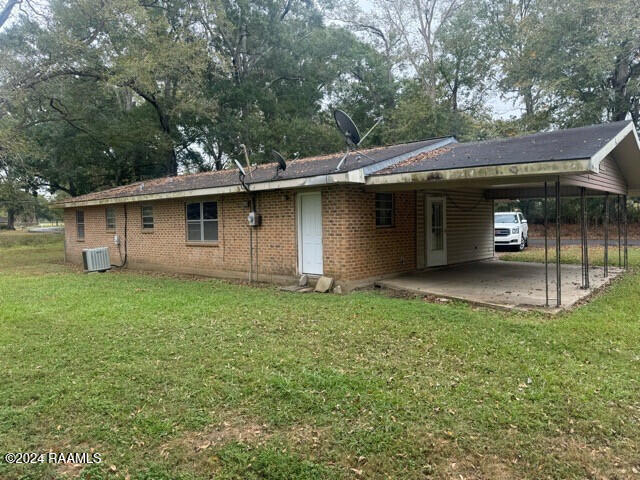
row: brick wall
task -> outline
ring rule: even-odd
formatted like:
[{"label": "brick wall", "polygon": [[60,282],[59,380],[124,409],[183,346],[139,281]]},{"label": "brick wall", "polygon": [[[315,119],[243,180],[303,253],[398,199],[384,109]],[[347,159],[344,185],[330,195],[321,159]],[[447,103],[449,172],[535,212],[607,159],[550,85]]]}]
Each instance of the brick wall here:
[{"label": "brick wall", "polygon": [[[218,200],[219,240],[213,244],[191,244],[185,240],[185,200],[169,200],[127,205],[128,265],[133,268],[173,271],[225,277],[248,278],[250,229],[247,225],[246,217],[249,211],[246,194],[235,194],[195,199],[189,201]],[[416,201],[415,192],[394,193],[395,223],[391,228],[377,228],[375,224],[375,194],[353,186],[335,186],[322,189],[324,273],[344,281],[364,279],[415,269],[415,215]],[[253,272],[260,274],[260,280],[278,282],[291,280],[297,273],[296,195],[293,191],[258,192],[257,199],[258,211],[263,215],[262,227],[253,229],[254,251]],[[116,205],[116,230],[108,232],[105,226],[105,206],[85,207],[85,240],[80,242],[76,239],[75,209],[65,209],[67,258],[80,264],[82,248],[109,246],[112,263],[120,263],[120,254],[112,239],[116,232],[124,242],[124,205]],[[154,213],[154,228],[152,232],[142,230],[141,205],[152,205]],[[120,249],[124,256],[124,243]]]},{"label": "brick wall", "polygon": [[394,192],[394,227],[376,227],[375,218],[375,193],[366,191],[361,187],[345,186],[328,189],[323,192],[324,271],[327,275],[346,280],[354,280],[365,279],[414,270],[416,255],[415,215],[416,211],[415,192]]},{"label": "brick wall", "polygon": [[[250,251],[250,231],[246,218],[249,211],[246,194],[238,194],[206,198],[190,199],[189,202],[195,201],[216,200],[218,204],[218,242],[198,244],[186,241],[184,200],[169,200],[127,205],[128,265],[133,268],[160,270],[226,277],[248,278]],[[296,274],[295,196],[293,192],[265,192],[258,194],[258,206],[263,216],[263,226],[253,230],[254,252],[254,272],[264,281],[287,281]],[[106,232],[105,206],[85,207],[85,240],[78,242],[76,236],[75,209],[65,209],[67,257],[70,261],[81,263],[81,249],[102,246],[109,246],[112,263],[120,263],[120,254],[112,239],[116,232],[124,242],[124,205],[116,205],[117,223],[115,232]],[[141,205],[153,205],[154,229],[150,232],[142,230]],[[120,249],[124,256],[124,245]]]}]

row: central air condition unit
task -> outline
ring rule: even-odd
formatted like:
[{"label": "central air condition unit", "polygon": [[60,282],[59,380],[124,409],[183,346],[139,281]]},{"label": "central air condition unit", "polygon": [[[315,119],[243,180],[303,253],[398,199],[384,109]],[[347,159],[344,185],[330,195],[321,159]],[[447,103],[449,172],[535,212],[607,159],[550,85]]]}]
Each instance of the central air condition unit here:
[{"label": "central air condition unit", "polygon": [[94,272],[96,271],[103,272],[111,268],[109,253],[109,249],[105,246],[100,248],[88,249],[83,249],[82,253],[84,268],[85,272]]}]

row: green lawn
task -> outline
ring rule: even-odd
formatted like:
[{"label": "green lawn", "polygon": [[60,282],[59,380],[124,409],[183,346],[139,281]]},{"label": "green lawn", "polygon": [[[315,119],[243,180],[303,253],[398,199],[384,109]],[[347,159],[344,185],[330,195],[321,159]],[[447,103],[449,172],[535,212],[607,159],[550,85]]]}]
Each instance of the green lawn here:
[{"label": "green lawn", "polygon": [[[515,261],[544,262],[544,249],[540,247],[530,247],[521,252],[505,253],[500,254],[501,260]],[[568,246],[562,247],[561,254],[561,259],[562,263],[573,264],[581,264],[581,247],[579,246]],[[589,246],[589,265],[604,266],[604,246]],[[609,248],[609,265],[615,267],[624,264],[623,250],[619,255],[617,246]],[[629,265],[640,265],[640,248],[628,248]],[[555,264],[555,247],[550,247],[548,251],[548,261]]]},{"label": "green lawn", "polygon": [[[550,318],[540,314],[506,313],[474,308],[461,303],[442,305],[363,292],[344,296],[283,293],[272,287],[254,288],[217,281],[128,273],[85,275],[63,265],[60,241],[27,246],[0,246],[0,444],[4,451],[91,451],[102,453],[104,463],[86,468],[46,465],[13,466],[0,462],[0,478],[29,478],[141,479],[444,478],[458,479],[545,478],[639,478],[640,463],[640,278],[636,273],[619,280],[603,295],[576,311]],[[634,252],[632,265],[640,266],[640,257]]]}]

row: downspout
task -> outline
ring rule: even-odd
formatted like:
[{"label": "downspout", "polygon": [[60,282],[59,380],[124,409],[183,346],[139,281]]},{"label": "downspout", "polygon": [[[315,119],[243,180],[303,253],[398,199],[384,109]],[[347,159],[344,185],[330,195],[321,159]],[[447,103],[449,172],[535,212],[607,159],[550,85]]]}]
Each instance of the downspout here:
[{"label": "downspout", "polygon": [[124,247],[125,251],[124,260],[122,258],[120,247],[120,242],[118,245],[118,250],[120,254],[121,258],[121,265],[112,264],[111,266],[117,268],[122,268],[126,266],[128,259],[128,237],[127,230],[128,224],[127,207],[127,203],[123,204],[124,212]]}]

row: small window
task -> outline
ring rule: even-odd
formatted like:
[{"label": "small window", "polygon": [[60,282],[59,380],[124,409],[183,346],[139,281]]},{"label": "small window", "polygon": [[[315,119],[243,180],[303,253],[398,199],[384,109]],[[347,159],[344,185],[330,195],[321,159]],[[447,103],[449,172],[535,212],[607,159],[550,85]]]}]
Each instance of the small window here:
[{"label": "small window", "polygon": [[107,207],[105,211],[106,217],[106,229],[109,230],[115,230],[116,226],[116,212],[114,207]]},{"label": "small window", "polygon": [[153,207],[151,206],[142,206],[141,210],[142,220],[142,229],[149,230],[154,228],[154,224]]},{"label": "small window", "polygon": [[82,210],[76,210],[76,218],[77,236],[77,240],[84,240],[85,236],[85,230],[84,211]]},{"label": "small window", "polygon": [[393,194],[389,193],[376,193],[375,198],[376,227],[392,227],[394,223],[394,217],[393,213],[394,209],[393,200]]},{"label": "small window", "polygon": [[218,215],[217,202],[201,202],[197,203],[191,203],[186,205],[187,230],[187,240],[195,242],[214,242],[218,240]]}]

